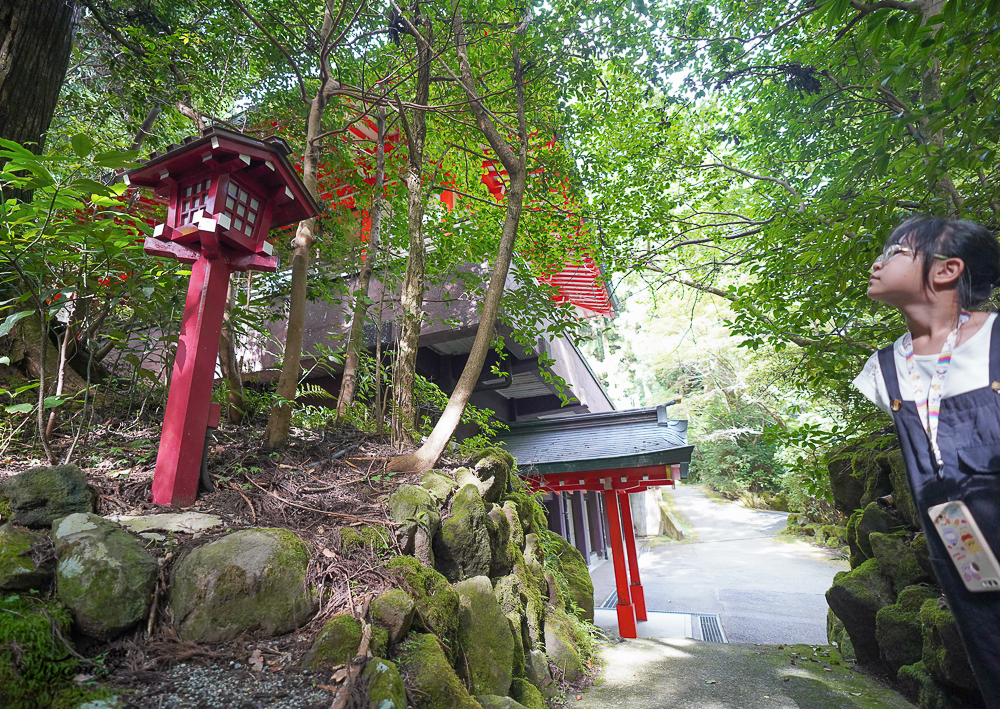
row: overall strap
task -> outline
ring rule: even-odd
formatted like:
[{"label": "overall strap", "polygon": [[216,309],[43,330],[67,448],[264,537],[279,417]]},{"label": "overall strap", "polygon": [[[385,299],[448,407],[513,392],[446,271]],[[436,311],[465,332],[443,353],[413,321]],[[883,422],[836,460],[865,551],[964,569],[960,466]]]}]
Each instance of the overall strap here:
[{"label": "overall strap", "polygon": [[894,354],[894,345],[890,345],[883,348],[878,351],[878,359],[882,376],[886,386],[890,400],[902,400],[900,392]]},{"label": "overall strap", "polygon": [[1000,380],[1000,315],[997,315],[994,319],[991,335],[990,348],[989,371],[989,376],[991,384]]}]

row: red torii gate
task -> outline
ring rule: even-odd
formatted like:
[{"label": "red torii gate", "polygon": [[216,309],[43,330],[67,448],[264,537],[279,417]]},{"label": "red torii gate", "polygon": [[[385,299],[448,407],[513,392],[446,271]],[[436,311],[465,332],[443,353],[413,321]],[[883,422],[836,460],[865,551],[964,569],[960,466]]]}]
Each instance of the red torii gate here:
[{"label": "red torii gate", "polygon": [[607,512],[612,559],[614,565],[618,600],[616,605],[619,633],[623,638],[637,638],[636,621],[647,621],[647,615],[644,594],[638,566],[638,556],[628,494],[644,491],[649,488],[667,485],[673,486],[680,477],[680,464],[667,465],[651,465],[621,469],[610,469],[582,472],[548,474],[541,476],[529,476],[525,480],[533,490],[554,493],[578,491],[595,491],[603,493]]}]

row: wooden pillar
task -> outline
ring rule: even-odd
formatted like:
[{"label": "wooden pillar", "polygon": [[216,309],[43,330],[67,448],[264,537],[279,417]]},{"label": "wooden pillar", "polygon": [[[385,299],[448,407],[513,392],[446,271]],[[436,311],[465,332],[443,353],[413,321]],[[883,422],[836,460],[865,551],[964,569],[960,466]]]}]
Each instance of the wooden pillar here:
[{"label": "wooden pillar", "polygon": [[591,547],[588,541],[588,526],[586,523],[583,497],[585,493],[581,492],[572,492],[569,497],[571,514],[573,518],[575,534],[575,546],[581,553],[585,562],[589,565],[590,561],[589,556]]},{"label": "wooden pillar", "polygon": [[635,616],[637,620],[642,621],[648,620],[644,599],[644,594],[640,578],[634,530],[632,519],[629,494],[625,492],[618,493],[621,510],[622,526],[631,579],[630,590],[630,596],[635,608]]},{"label": "wooden pillar", "polygon": [[604,516],[601,512],[600,495],[597,491],[588,491],[584,494],[587,507],[591,545],[593,550],[597,552],[600,557],[605,558],[605,532]]},{"label": "wooden pillar", "polygon": [[550,499],[542,501],[547,511],[549,526],[549,530],[564,538],[567,536],[566,533],[560,500],[560,495],[553,493],[549,493]]},{"label": "wooden pillar", "polygon": [[193,264],[181,326],[152,487],[153,500],[156,504],[183,507],[193,504],[196,498],[209,418],[212,388],[219,349],[220,334],[228,293],[230,269],[224,258],[208,259],[203,255]]},{"label": "wooden pillar", "polygon": [[627,575],[625,552],[623,546],[622,529],[622,522],[619,514],[618,493],[613,490],[605,490],[604,495],[608,518],[612,556],[615,572],[618,601],[616,608],[618,617],[619,633],[623,638],[636,638],[635,612],[632,605]]}]

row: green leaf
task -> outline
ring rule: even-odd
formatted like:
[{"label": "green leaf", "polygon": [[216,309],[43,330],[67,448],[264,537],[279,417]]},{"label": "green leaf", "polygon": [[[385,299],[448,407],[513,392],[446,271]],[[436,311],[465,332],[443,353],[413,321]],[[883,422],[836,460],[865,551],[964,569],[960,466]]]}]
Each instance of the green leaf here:
[{"label": "green leaf", "polygon": [[21,413],[30,413],[34,408],[34,406],[30,404],[18,404],[6,407],[5,406],[5,411],[10,414]]},{"label": "green leaf", "polygon": [[138,155],[138,151],[117,151],[100,153],[93,157],[93,163],[98,166],[110,169],[129,168],[138,166],[136,159]]},{"label": "green leaf", "polygon": [[71,397],[64,396],[48,396],[43,401],[43,408],[48,409],[57,407],[61,405]]},{"label": "green leaf", "polygon": [[8,316],[2,324],[0,324],[0,337],[8,335],[16,323],[34,313],[34,311],[27,310],[29,311],[21,311]]},{"label": "green leaf", "polygon": [[85,134],[78,134],[73,136],[72,136],[70,140],[73,151],[81,158],[87,157],[92,151],[94,147],[94,143],[92,139]]}]

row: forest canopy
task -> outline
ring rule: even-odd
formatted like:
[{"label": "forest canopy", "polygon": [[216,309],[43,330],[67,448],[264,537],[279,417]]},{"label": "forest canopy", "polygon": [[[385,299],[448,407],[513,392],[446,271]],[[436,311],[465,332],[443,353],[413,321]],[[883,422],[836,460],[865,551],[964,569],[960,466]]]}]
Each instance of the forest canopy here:
[{"label": "forest canopy", "polygon": [[[766,359],[787,395],[765,417],[781,444],[812,452],[887,423],[849,384],[867,355],[902,333],[900,317],[864,297],[868,269],[892,227],[914,212],[968,218],[998,228],[998,0],[805,0],[801,2],[565,1],[526,4],[491,0],[413,3],[240,0],[84,0],[43,3],[16,0],[3,12],[20,14],[30,36],[12,37],[3,51],[38,52],[45,76],[25,99],[22,75],[0,79],[0,96],[12,111],[0,119],[4,209],[0,242],[0,369],[7,395],[0,448],[25,435],[42,443],[65,420],[77,436],[97,403],[160,401],[188,271],[144,257],[140,242],[155,214],[117,179],[135,160],[213,125],[260,136],[277,133],[291,144],[306,184],[327,209],[315,222],[273,236],[283,268],[234,282],[227,317],[227,337],[245,347],[281,316],[295,322],[309,301],[343,302],[363,319],[371,302],[366,289],[339,276],[373,267],[404,309],[401,343],[391,363],[351,353],[351,341],[337,340],[314,358],[353,361],[362,402],[338,410],[360,426],[388,426],[397,441],[420,441],[433,422],[419,412],[446,404],[413,373],[425,288],[458,277],[485,300],[491,273],[456,273],[454,264],[510,262],[523,287],[503,294],[497,313],[523,343],[545,331],[593,338],[597,325],[578,319],[533,277],[586,253],[600,263],[611,287],[668,299],[690,292],[726,301],[723,318],[742,356]],[[280,445],[294,416],[301,343],[257,341],[286,365],[276,393],[243,390],[237,375],[215,397],[231,404],[231,420],[270,412],[269,441]],[[500,202],[481,178],[484,154],[510,179]],[[795,426],[804,405],[834,411],[819,428]],[[438,198],[446,189],[459,197],[449,211]],[[358,126],[368,126],[367,144],[350,137]],[[376,237],[369,250],[359,237],[366,227]],[[240,365],[222,353],[224,371]],[[465,413],[484,424],[488,411]],[[128,416],[148,407],[126,403]]]}]

